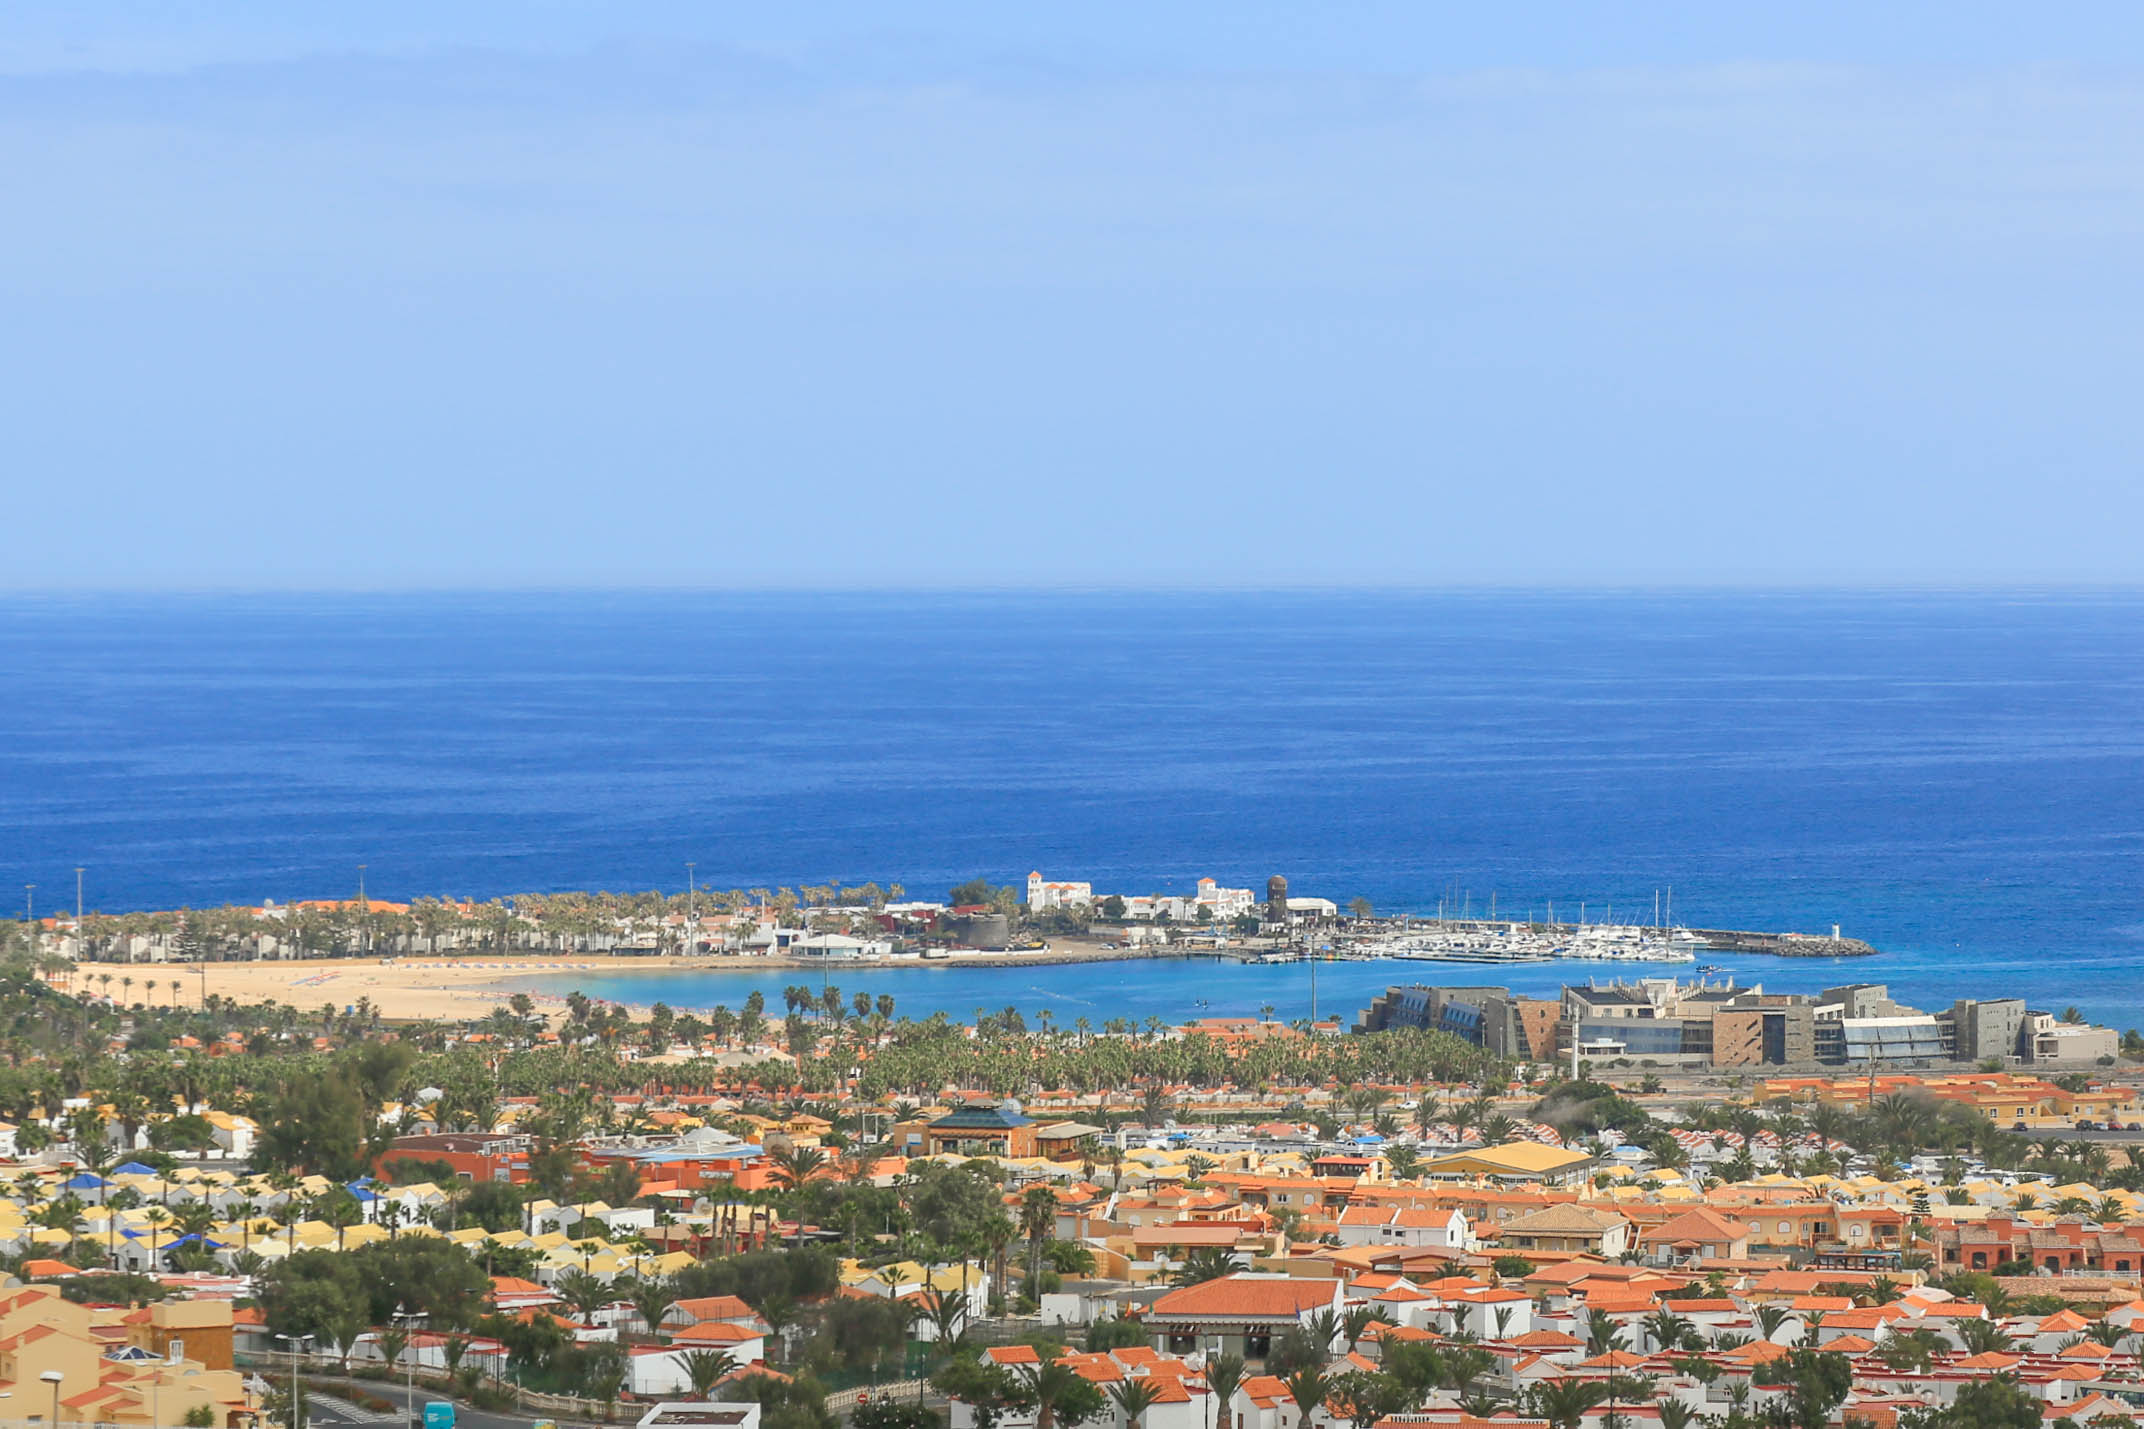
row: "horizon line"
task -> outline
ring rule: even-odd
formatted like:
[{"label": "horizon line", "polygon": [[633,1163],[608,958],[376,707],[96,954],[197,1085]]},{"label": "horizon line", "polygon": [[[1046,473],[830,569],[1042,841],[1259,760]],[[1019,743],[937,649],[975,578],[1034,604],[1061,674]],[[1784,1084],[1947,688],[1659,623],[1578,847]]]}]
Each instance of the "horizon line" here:
[{"label": "horizon line", "polygon": [[0,601],[62,601],[84,599],[585,596],[1001,596],[1416,595],[1593,596],[1672,594],[1913,596],[1918,595],[2144,595],[2144,575],[2125,580],[1881,581],[1841,580],[1777,581],[1611,581],[1571,583],[1512,581],[1374,582],[1313,581],[1254,583],[1032,582],[797,584],[716,584],[607,582],[372,585],[282,585],[198,584],[23,587],[0,586]]}]

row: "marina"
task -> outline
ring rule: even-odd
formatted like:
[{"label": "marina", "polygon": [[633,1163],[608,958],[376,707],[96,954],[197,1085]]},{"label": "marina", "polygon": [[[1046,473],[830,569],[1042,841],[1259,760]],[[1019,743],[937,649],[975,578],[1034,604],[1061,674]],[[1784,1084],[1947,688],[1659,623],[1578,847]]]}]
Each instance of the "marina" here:
[{"label": "marina", "polygon": [[1510,923],[1500,924],[1440,925],[1424,931],[1407,931],[1355,943],[1350,950],[1356,956],[1412,961],[1491,964],[1590,961],[1657,963],[1694,963],[1703,941],[1689,930],[1602,924],[1568,926]]},{"label": "marina", "polygon": [[1862,940],[1844,937],[1836,926],[1827,935],[1608,923],[1544,923],[1441,919],[1403,920],[1398,927],[1335,941],[1332,952],[1345,957],[1452,963],[1500,964],[1562,962],[1695,963],[1701,953],[1741,953],[1780,957],[1838,958],[1872,956],[1877,950]]}]

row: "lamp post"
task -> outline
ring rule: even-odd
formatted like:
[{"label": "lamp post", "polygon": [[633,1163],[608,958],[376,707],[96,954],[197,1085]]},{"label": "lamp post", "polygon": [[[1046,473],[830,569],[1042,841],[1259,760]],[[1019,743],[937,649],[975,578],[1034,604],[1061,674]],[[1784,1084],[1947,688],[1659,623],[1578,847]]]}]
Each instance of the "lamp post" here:
[{"label": "lamp post", "polygon": [[414,1429],[414,1417],[416,1409],[414,1395],[414,1372],[418,1350],[414,1340],[414,1322],[419,1316],[409,1311],[404,1304],[397,1303],[396,1313],[404,1325],[406,1341],[404,1348],[406,1376],[405,1429]]},{"label": "lamp post", "polygon": [[289,1335],[276,1337],[289,1340],[291,1347],[290,1394],[290,1429],[301,1429],[299,1409],[299,1355],[302,1342],[310,1340],[313,1336]]},{"label": "lamp post", "polygon": [[39,1375],[40,1380],[50,1385],[52,1408],[49,1424],[56,1427],[58,1423],[59,1397],[60,1386],[64,1378],[63,1372],[58,1370],[46,1370]]}]

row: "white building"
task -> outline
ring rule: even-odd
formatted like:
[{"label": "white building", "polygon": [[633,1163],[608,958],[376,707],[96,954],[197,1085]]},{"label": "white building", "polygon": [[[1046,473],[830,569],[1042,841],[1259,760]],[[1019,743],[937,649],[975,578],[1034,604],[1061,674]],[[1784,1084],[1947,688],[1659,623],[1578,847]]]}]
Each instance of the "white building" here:
[{"label": "white building", "polygon": [[[692,1389],[687,1357],[705,1346],[677,1347],[635,1347],[628,1352],[628,1392],[641,1398],[658,1398],[668,1395],[691,1395]],[[722,1405],[725,1410],[744,1407],[740,1405]],[[756,1411],[760,1406],[753,1402],[750,1407]],[[749,1360],[739,1359],[740,1363],[750,1364]]]},{"label": "white building", "polygon": [[2035,1063],[2088,1063],[2119,1056],[2119,1036],[2111,1029],[2092,1025],[2063,1023],[2047,1013],[2031,1014],[2027,1032],[2031,1040],[2032,1058]]},{"label": "white building", "polygon": [[637,1422],[636,1429],[760,1429],[762,1405],[754,1401],[734,1402],[661,1402],[650,1407]]},{"label": "white building", "polygon": [[1046,882],[1038,870],[1030,873],[1027,880],[1026,901],[1030,910],[1038,911],[1054,907],[1093,903],[1094,897],[1091,882]]},{"label": "white building", "polygon": [[1222,888],[1213,878],[1199,879],[1191,895],[1154,894],[1123,897],[1126,918],[1139,921],[1153,921],[1165,916],[1172,922],[1204,922],[1231,918],[1260,905],[1250,889]]},{"label": "white building", "polygon": [[1449,1248],[1455,1255],[1467,1249],[1468,1222],[1459,1210],[1439,1211],[1409,1207],[1372,1205],[1344,1209],[1335,1230],[1342,1246],[1388,1246]]},{"label": "white building", "polygon": [[814,934],[796,941],[789,951],[800,956],[815,956],[847,960],[880,959],[891,955],[892,945],[889,941],[865,939],[843,934],[830,932]]},{"label": "white building", "polygon": [[1255,907],[1259,902],[1251,889],[1222,888],[1211,877],[1198,880],[1195,902],[1211,910],[1212,916],[1225,919],[1234,917]]}]

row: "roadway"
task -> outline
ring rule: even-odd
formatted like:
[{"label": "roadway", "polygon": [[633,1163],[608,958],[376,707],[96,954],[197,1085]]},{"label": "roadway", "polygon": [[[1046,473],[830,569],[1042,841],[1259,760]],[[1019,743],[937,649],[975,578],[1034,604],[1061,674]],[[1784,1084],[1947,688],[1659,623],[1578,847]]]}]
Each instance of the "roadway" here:
[{"label": "roadway", "polygon": [[[354,1391],[394,1402],[396,1409],[373,1411],[332,1392],[313,1392],[309,1397],[309,1419],[312,1424],[331,1429],[404,1429],[404,1425],[421,1429],[423,1404],[443,1397],[430,1388],[419,1387],[413,1397],[403,1382],[359,1381]],[[523,1412],[504,1414],[478,1410],[456,1400],[456,1429],[529,1429],[541,1415]],[[561,1429],[568,1429],[572,1421],[560,1420]]]}]

